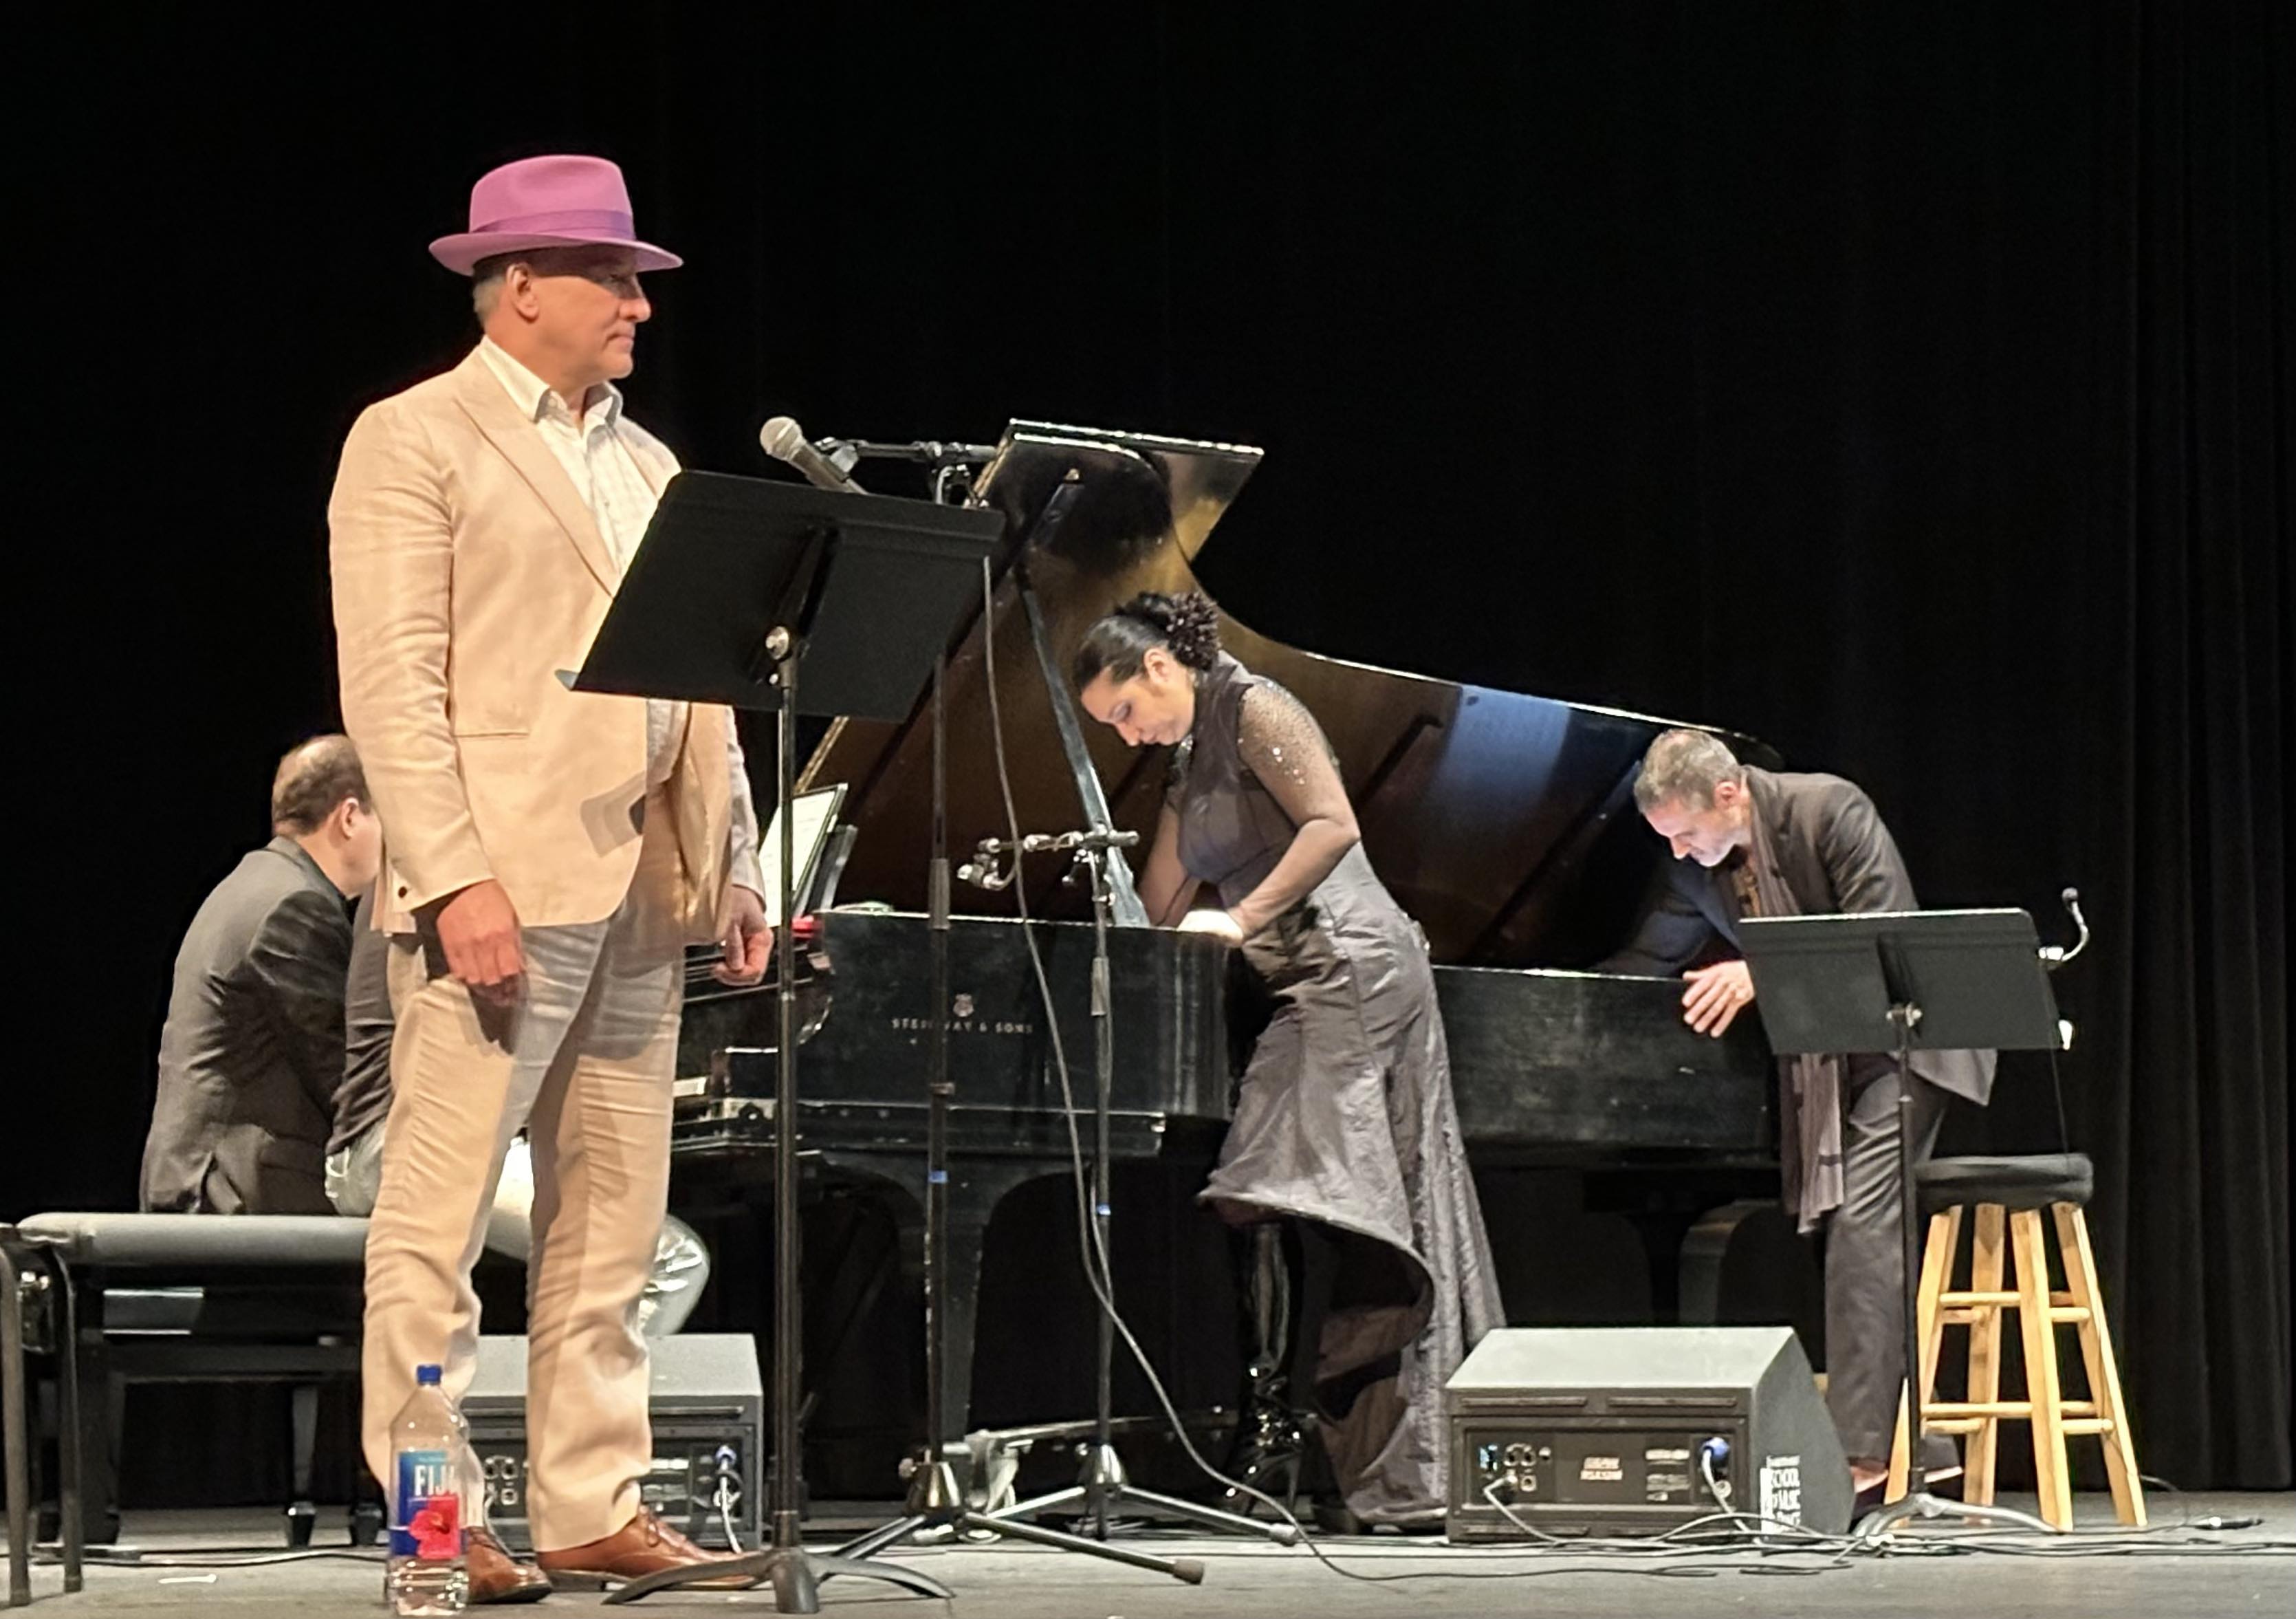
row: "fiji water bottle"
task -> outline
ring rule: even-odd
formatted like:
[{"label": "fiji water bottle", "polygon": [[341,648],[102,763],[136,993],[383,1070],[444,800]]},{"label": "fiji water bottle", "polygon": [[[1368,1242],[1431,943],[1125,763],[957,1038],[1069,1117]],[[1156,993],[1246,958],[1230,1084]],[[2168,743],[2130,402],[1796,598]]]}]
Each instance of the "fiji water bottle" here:
[{"label": "fiji water bottle", "polygon": [[461,1459],[465,1454],[463,1425],[440,1385],[441,1368],[435,1364],[417,1367],[415,1387],[391,1423],[391,1510],[386,1589],[392,1613],[399,1616],[461,1615],[466,1604],[468,1585],[462,1514]]}]

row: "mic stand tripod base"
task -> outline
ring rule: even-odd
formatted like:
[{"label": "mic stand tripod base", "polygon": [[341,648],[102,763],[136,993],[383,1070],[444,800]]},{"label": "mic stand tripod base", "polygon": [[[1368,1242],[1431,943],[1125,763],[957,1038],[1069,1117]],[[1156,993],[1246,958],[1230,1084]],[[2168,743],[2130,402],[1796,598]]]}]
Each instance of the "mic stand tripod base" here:
[{"label": "mic stand tripod base", "polygon": [[[961,1533],[984,1533],[1080,1553],[1167,1574],[1191,1584],[1201,1584],[1205,1566],[1196,1558],[1162,1558],[1024,1522],[988,1515],[967,1506],[950,1464],[942,1460],[920,1463],[911,1479],[907,1514],[836,1549],[834,1559],[865,1558],[930,1529],[947,1526]],[[864,1563],[860,1572],[882,1575],[885,1571],[876,1565]]]},{"label": "mic stand tripod base", "polygon": [[[1238,1515],[1131,1487],[1112,1443],[1113,1281],[1107,1270],[1112,1197],[1109,1181],[1111,1105],[1113,1064],[1108,935],[1117,899],[1111,870],[1124,870],[1116,851],[1131,838],[1108,826],[1103,818],[1092,830],[1054,840],[1074,852],[1070,877],[1088,879],[1093,900],[1094,941],[1091,1012],[1095,1052],[1094,1148],[1089,1196],[1093,1212],[1084,1257],[1089,1277],[1095,1264],[1111,1291],[1103,1294],[1096,1280],[1096,1382],[1094,1441],[1083,1448],[1084,1466],[1077,1486],[1008,1508],[988,1518],[1005,1533],[1027,1533],[1029,1539],[1055,1533],[1028,1523],[1026,1515],[1081,1501],[1095,1537],[1077,1542],[1108,1557],[1120,1555],[1108,1543],[1111,1506],[1128,1497],[1205,1528],[1267,1538],[1283,1545],[1297,1543],[1300,1531],[1292,1524],[1267,1525]],[[1126,1561],[1137,1561],[1137,1554],[1121,1554]]]},{"label": "mic stand tripod base", "polygon": [[1016,1504],[991,1516],[1002,1522],[1080,1503],[1095,1535],[1104,1541],[1113,1508],[1129,1500],[1210,1530],[1265,1537],[1281,1546],[1298,1544],[1300,1531],[1291,1523],[1267,1524],[1245,1516],[1131,1485],[1113,1445],[1102,1442],[1081,1446],[1084,1459],[1077,1485]]},{"label": "mic stand tripod base", "polygon": [[2061,1532],[2040,1518],[2017,1510],[1991,1505],[1959,1502],[1940,1499],[1924,1489],[1915,1491],[1872,1512],[1857,1525],[1855,1540],[1858,1547],[1870,1548],[1882,1541],[1898,1525],[1915,1520],[1957,1519],[2054,1535]]},{"label": "mic stand tripod base", "polygon": [[777,1611],[783,1614],[815,1614],[820,1612],[819,1582],[838,1575],[883,1580],[922,1596],[953,1601],[953,1593],[931,1577],[906,1568],[832,1554],[815,1554],[800,1546],[772,1548],[731,1558],[660,1570],[629,1582],[604,1597],[608,1606],[635,1601],[660,1590],[701,1586],[715,1588],[718,1582],[737,1575],[773,1586]]}]

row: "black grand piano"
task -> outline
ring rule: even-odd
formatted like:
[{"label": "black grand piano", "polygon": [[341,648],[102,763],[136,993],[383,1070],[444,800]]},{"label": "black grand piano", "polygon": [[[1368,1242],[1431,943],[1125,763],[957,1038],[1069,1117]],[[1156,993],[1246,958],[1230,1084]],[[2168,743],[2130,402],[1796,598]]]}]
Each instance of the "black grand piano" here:
[{"label": "black grand piano", "polygon": [[[1666,721],[1395,672],[1304,653],[1223,618],[1223,642],[1248,666],[1283,682],[1320,719],[1338,754],[1373,866],[1431,943],[1463,1125],[1477,1166],[1557,1163],[1762,1165],[1773,1154],[1768,1055],[1751,1019],[1718,1041],[1687,1031],[1676,983],[1583,970],[1623,942],[1666,853],[1631,808],[1637,760]],[[992,602],[958,633],[947,673],[947,837],[952,860],[1011,830],[999,784],[996,724],[1021,831],[1076,829],[1102,811],[1146,841],[1160,801],[1165,751],[1133,751],[1079,715],[1062,673],[1086,626],[1136,591],[1194,589],[1193,561],[1262,456],[1249,448],[1022,423],[1008,429],[972,495],[1006,517]],[[906,723],[835,721],[802,774],[800,789],[845,786],[835,889],[800,954],[801,1149],[810,1168],[885,1187],[904,1220],[919,1215],[929,1031],[926,908],[931,798],[931,719],[924,702]],[[1056,861],[1028,860],[1021,876],[1058,1018],[1048,1021],[1011,893],[957,887],[949,952],[952,1111],[945,1406],[953,1440],[967,1425],[982,1237],[999,1200],[1026,1181],[1070,1172],[1070,1143],[1053,1035],[1059,1034],[1090,1141],[1089,901]],[[1227,1115],[1235,1050],[1226,949],[1205,937],[1148,926],[1118,856],[1111,949],[1115,1041],[1111,1154],[1119,1161],[1204,1146]],[[731,992],[694,973],[684,1019],[674,1153],[682,1180],[770,1173],[773,988]],[[1732,736],[1742,758],[1775,763],[1763,745]]]}]

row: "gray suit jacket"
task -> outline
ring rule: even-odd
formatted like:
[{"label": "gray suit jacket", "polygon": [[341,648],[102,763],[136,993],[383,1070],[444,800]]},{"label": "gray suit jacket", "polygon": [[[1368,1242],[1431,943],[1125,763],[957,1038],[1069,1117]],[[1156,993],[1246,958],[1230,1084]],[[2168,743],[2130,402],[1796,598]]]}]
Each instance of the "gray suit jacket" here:
[{"label": "gray suit jacket", "polygon": [[332,1213],[324,1189],[324,1157],[344,1063],[343,999],[351,938],[344,897],[292,837],[280,836],[246,856],[201,905],[179,949],[160,1056],[157,1095],[142,1168],[140,1203],[146,1211],[234,1213]]},{"label": "gray suit jacket", "polygon": [[[1755,814],[1763,818],[1784,878],[1803,915],[1913,910],[1919,907],[1898,850],[1865,791],[1845,779],[1829,775],[1773,773],[1749,767],[1747,773]],[[1726,867],[1707,868],[1691,860],[1669,860],[1664,887],[1646,911],[1632,941],[1602,966],[1605,970],[1669,977],[1700,961],[1736,954],[1740,906]],[[1995,1070],[1994,1052],[1919,1052],[1912,1062],[1917,1077],[1980,1105],[1988,1099]]]}]

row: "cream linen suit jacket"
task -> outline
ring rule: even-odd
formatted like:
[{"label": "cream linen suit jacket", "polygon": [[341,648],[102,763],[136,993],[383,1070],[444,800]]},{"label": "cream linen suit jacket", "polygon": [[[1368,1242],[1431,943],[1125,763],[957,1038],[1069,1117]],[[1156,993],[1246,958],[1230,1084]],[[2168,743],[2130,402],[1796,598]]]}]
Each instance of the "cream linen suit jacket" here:
[{"label": "cream linen suit jacket", "polygon": [[[382,822],[386,851],[375,915],[385,931],[413,932],[413,913],[482,879],[500,881],[525,926],[584,924],[611,916],[629,892],[639,859],[647,768],[646,705],[643,699],[568,692],[557,673],[579,668],[619,582],[619,571],[574,484],[475,349],[457,367],[368,407],[348,436],[328,513],[342,711]],[[679,920],[688,940],[711,939],[726,888],[758,845],[747,785],[730,780],[727,709],[693,703],[668,787],[681,867]],[[625,416],[618,428],[657,496],[679,468],[669,450]]]}]

